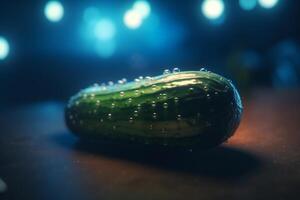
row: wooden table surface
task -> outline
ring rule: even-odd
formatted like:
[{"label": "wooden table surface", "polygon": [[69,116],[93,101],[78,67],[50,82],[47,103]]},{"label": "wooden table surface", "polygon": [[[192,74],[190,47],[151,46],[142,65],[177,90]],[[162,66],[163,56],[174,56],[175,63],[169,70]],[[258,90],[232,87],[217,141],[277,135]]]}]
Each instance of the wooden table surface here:
[{"label": "wooden table surface", "polygon": [[1,111],[0,116],[0,176],[7,186],[6,192],[0,194],[0,199],[17,200],[29,200],[92,199],[128,199],[132,200],[161,199],[205,199],[263,199],[299,199],[300,191],[300,92],[296,90],[292,91],[278,91],[261,89],[255,91],[244,100],[245,110],[241,124],[236,133],[227,143],[217,148],[202,152],[198,150],[175,150],[146,148],[127,145],[99,144],[86,143],[79,140],[69,132],[65,126],[63,118],[63,104],[58,102],[48,102],[19,106]]}]

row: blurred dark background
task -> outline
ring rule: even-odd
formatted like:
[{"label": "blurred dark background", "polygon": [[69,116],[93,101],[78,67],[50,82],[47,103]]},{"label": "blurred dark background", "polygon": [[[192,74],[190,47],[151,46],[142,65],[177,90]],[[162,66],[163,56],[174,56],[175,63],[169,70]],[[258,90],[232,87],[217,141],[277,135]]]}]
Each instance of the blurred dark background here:
[{"label": "blurred dark background", "polygon": [[[300,137],[299,133],[300,105],[300,1],[296,0],[141,0],[63,0],[56,1],[35,0],[0,0],[0,200],[23,199],[37,200],[68,199],[128,199],[132,200],[149,199],[241,199],[246,200],[287,199],[298,199],[300,180]],[[242,95],[244,110],[241,123],[235,134],[229,141],[211,150],[154,148],[129,144],[86,143],[70,133],[64,122],[64,106],[69,97],[81,89],[96,83],[100,84],[125,78],[129,81],[141,76],[155,76],[163,73],[164,69],[199,70],[203,67],[233,80]]]},{"label": "blurred dark background", "polygon": [[[171,69],[178,66],[181,70],[198,70],[203,67],[232,79],[243,93],[258,87],[265,87],[277,89],[285,88],[297,88],[300,84],[300,48],[299,44],[300,32],[300,2],[295,0],[284,1],[266,0],[240,0],[218,0],[219,5],[208,6],[208,12],[214,19],[207,18],[203,12],[204,1],[199,0],[191,1],[177,1],[171,0],[157,1],[151,0],[143,1],[150,10],[142,20],[139,28],[134,14],[124,19],[125,13],[134,6],[135,1],[127,0],[118,1],[90,0],[86,1],[74,0],[63,0],[59,2],[63,9],[63,15],[59,20],[55,18],[59,11],[51,10],[53,19],[49,19],[45,14],[48,1],[34,0],[21,1],[13,0],[1,0],[0,7],[0,37],[8,42],[9,46],[8,55],[0,60],[0,88],[1,92],[0,107],[4,107],[8,105],[43,100],[67,100],[69,96],[81,89],[92,84],[118,80],[124,77],[131,80],[139,76],[158,75],[165,69]],[[223,9],[219,8],[223,1]]]}]

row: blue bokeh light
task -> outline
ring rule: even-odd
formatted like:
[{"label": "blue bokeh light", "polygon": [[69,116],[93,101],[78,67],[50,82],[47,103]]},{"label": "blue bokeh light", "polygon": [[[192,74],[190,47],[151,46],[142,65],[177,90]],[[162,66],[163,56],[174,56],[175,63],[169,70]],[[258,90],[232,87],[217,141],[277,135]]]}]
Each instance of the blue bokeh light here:
[{"label": "blue bokeh light", "polygon": [[292,63],[288,62],[281,62],[283,63],[279,63],[277,67],[276,67],[272,77],[274,86],[279,88],[290,87],[295,87],[299,85],[299,78],[296,70],[294,65]]},{"label": "blue bokeh light", "polygon": [[246,51],[242,53],[241,58],[242,63],[243,67],[247,68],[248,69],[257,69],[264,66],[262,64],[262,59],[259,53],[253,50],[246,50]]},{"label": "blue bokeh light", "polygon": [[64,13],[64,9],[62,4],[58,1],[49,1],[46,5],[44,9],[44,13],[47,19],[52,22],[56,22],[60,21],[63,17]]},{"label": "blue bokeh light", "polygon": [[8,41],[3,37],[0,36],[0,60],[3,60],[8,56],[10,49]]},{"label": "blue bokeh light", "polygon": [[91,24],[96,23],[97,19],[98,21],[100,17],[100,12],[98,8],[94,7],[89,7],[85,9],[84,12],[83,17],[86,23]]},{"label": "blue bokeh light", "polygon": [[268,9],[273,8],[277,4],[279,0],[258,0],[259,5],[264,8]]},{"label": "blue bokeh light", "polygon": [[204,0],[201,7],[202,12],[204,16],[210,20],[217,20],[221,18],[223,16],[225,8],[224,3],[222,0]]},{"label": "blue bokeh light", "polygon": [[110,19],[104,18],[100,20],[95,24],[94,31],[96,38],[98,38],[100,40],[105,41],[113,39],[116,33],[116,28],[114,24]]},{"label": "blue bokeh light", "polygon": [[95,43],[95,48],[96,52],[100,57],[105,58],[110,58],[115,52],[116,48],[116,44],[114,40],[109,40],[105,41],[99,41]]},{"label": "blue bokeh light", "polygon": [[239,0],[239,4],[242,9],[245,10],[253,10],[257,4],[257,0]]},{"label": "blue bokeh light", "polygon": [[[100,8],[92,6],[85,9],[83,15],[83,23],[81,29],[81,34],[84,40],[84,44],[86,52],[91,55],[91,54],[96,55],[102,58],[106,59],[111,57],[115,53],[116,49],[116,43],[117,27],[114,20],[113,16],[107,16],[107,13],[100,12]],[[101,8],[102,11],[105,8]]]}]

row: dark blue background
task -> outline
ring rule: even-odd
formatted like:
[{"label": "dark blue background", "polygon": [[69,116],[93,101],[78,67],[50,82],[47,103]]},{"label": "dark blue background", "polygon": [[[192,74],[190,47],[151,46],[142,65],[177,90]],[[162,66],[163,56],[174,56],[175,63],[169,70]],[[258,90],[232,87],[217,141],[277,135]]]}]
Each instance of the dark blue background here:
[{"label": "dark blue background", "polygon": [[[52,23],[46,20],[43,11],[46,1],[29,0],[25,1],[9,0],[2,0],[0,4],[0,35],[5,36],[10,43],[11,49],[9,57],[5,60],[0,62],[0,76],[1,104],[18,103],[41,100],[65,100],[80,89],[96,82],[116,81],[124,77],[130,80],[141,75],[157,75],[167,68],[178,67],[182,70],[199,70],[202,66],[233,79],[242,92],[257,87],[290,88],[299,86],[300,59],[299,34],[300,5],[299,1],[281,1],[273,8],[268,10],[257,6],[253,11],[244,11],[239,6],[238,1],[225,1],[226,11],[224,24],[212,25],[200,12],[201,1],[176,1],[172,0],[156,1],[150,1],[152,8],[152,12],[160,21],[160,27],[153,27],[150,20],[139,29],[135,31],[129,30],[125,27],[122,21],[123,14],[133,1],[94,1],[64,0],[65,15],[62,21],[58,23]],[[110,58],[102,58],[89,50],[89,46],[80,36],[84,9],[90,6],[101,7],[107,16],[112,18],[116,24],[117,30],[117,45],[115,53]]]}]

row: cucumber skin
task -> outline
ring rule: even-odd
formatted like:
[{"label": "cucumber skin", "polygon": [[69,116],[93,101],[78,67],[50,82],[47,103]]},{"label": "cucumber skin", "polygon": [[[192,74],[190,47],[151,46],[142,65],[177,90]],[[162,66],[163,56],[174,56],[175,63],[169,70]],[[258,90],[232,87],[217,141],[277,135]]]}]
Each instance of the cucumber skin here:
[{"label": "cucumber skin", "polygon": [[82,138],[128,143],[177,146],[181,146],[206,148],[218,145],[227,140],[234,132],[238,126],[241,118],[243,108],[239,94],[233,84],[227,79],[214,73],[205,71],[187,71],[185,72],[178,72],[164,75],[145,80],[107,87],[106,89],[98,86],[90,87],[81,91],[70,99],[65,111],[66,124],[72,132]]}]

